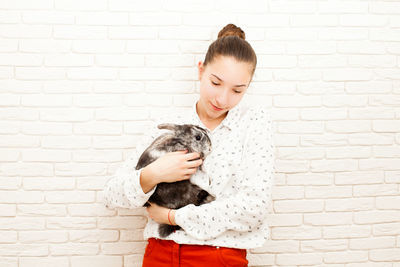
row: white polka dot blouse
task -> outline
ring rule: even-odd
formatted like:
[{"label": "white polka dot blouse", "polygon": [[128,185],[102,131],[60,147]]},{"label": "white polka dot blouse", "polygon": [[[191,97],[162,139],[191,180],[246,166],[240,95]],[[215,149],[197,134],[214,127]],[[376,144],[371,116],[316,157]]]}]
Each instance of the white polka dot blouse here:
[{"label": "white polka dot blouse", "polygon": [[[271,201],[271,190],[273,182],[274,166],[274,149],[272,123],[270,115],[266,108],[259,106],[245,107],[241,102],[233,108],[219,125],[209,133],[212,144],[212,151],[204,160],[202,170],[198,169],[190,179],[192,183],[196,184],[216,197],[214,201],[198,206],[191,204],[176,210],[175,221],[183,229],[174,232],[166,238],[181,244],[199,244],[247,249],[261,247],[270,236],[270,231],[267,219],[268,207]],[[206,128],[197,115],[195,102],[190,112],[167,115],[153,124],[151,132],[145,136],[128,158],[117,170],[115,174],[108,180],[104,189],[104,202],[107,207],[137,208],[143,206],[157,187],[145,194],[140,185],[140,170],[135,170],[136,163],[141,154],[151,143],[158,136],[165,131],[157,128],[158,123],[194,124]],[[161,238],[158,234],[158,223],[149,218],[144,230],[144,239],[152,237]]]}]

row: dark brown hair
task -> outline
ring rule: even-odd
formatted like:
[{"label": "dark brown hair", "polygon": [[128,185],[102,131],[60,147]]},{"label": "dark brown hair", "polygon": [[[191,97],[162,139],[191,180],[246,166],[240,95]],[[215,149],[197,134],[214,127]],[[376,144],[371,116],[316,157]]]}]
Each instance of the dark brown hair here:
[{"label": "dark brown hair", "polygon": [[209,47],[203,64],[205,66],[213,62],[216,57],[221,56],[230,56],[234,58],[240,62],[247,62],[252,65],[251,74],[253,76],[256,66],[257,62],[257,58],[255,52],[249,43],[245,39],[245,34],[243,30],[239,27],[233,24],[228,24],[221,30],[218,35],[218,39],[213,42]]}]

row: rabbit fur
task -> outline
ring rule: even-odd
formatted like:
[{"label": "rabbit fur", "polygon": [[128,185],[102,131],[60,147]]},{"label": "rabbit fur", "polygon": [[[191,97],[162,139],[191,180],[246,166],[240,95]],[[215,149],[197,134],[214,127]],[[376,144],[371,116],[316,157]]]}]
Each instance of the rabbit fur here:
[{"label": "rabbit fur", "polygon": [[[211,141],[205,129],[196,125],[188,124],[177,124],[166,123],[157,125],[159,129],[166,129],[170,131],[163,134],[156,138],[147,149],[143,152],[138,161],[136,168],[138,170],[146,166],[154,161],[158,158],[167,153],[187,149],[189,153],[194,152],[198,152],[203,160],[211,151]],[[178,181],[170,183],[163,182],[158,184],[155,191],[144,205],[146,207],[150,205],[148,201],[164,207],[172,209],[178,209],[189,204],[193,204],[197,206],[203,204],[213,201],[215,197],[196,185],[191,183],[189,179],[188,180]],[[181,227],[167,224],[159,224],[159,236],[166,237],[176,230],[182,229]]]}]

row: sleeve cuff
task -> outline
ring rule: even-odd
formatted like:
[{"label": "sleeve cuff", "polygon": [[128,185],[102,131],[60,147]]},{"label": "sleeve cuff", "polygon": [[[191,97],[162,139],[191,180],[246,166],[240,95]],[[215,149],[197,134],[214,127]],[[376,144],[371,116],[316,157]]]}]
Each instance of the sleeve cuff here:
[{"label": "sleeve cuff", "polygon": [[185,223],[187,216],[187,212],[189,211],[190,207],[190,206],[194,206],[193,204],[189,204],[189,205],[183,207],[176,210],[175,215],[175,223],[181,227],[181,228],[185,229]]},{"label": "sleeve cuff", "polygon": [[142,188],[140,184],[140,174],[142,170],[142,169],[138,170],[134,170],[133,175],[127,177],[124,184],[124,188],[125,194],[127,198],[133,206],[139,207],[143,206],[154,192],[157,186],[156,186],[151,190],[147,193],[144,193]]}]

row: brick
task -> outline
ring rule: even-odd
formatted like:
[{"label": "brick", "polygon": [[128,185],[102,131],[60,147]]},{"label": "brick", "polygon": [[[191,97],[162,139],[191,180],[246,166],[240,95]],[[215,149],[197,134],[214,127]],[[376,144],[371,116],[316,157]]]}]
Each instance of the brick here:
[{"label": "brick", "polygon": [[323,255],[318,253],[311,253],[297,254],[281,253],[277,255],[276,259],[276,263],[279,265],[294,265],[298,264],[305,265],[317,265],[322,263],[323,261]]},{"label": "brick", "polygon": [[40,55],[28,54],[9,53],[5,54],[0,54],[0,65],[7,66],[7,65],[14,66],[38,66],[42,65],[43,59],[44,58]]},{"label": "brick", "polygon": [[274,200],[283,199],[300,199],[304,198],[304,187],[302,186],[288,186],[282,187],[278,186],[280,187],[275,187],[272,193],[272,197]]},{"label": "brick", "polygon": [[43,190],[47,191],[58,190],[70,190],[74,189],[75,185],[75,181],[69,178],[61,178],[57,177],[56,179],[52,177],[50,178],[31,177],[29,178],[24,178],[22,184],[23,188],[26,190]]},{"label": "brick", "polygon": [[51,244],[49,245],[49,249],[51,254],[57,256],[63,256],[82,255],[94,255],[98,254],[99,250],[99,246],[98,244],[84,243],[67,243],[63,244]]},{"label": "brick", "polygon": [[383,249],[374,249],[370,250],[370,259],[374,261],[390,261],[394,262],[396,261],[400,261],[400,248],[387,248]]},{"label": "brick", "polygon": [[78,135],[120,135],[122,132],[122,124],[117,122],[92,121],[90,122],[83,122],[76,125],[75,125],[74,129],[74,133]]},{"label": "brick", "polygon": [[320,239],[322,236],[322,230],[316,227],[304,226],[300,226],[298,227],[275,227],[271,229],[271,235],[272,239],[277,240],[305,240]]},{"label": "brick", "polygon": [[54,165],[55,171],[55,175],[62,176],[73,176],[77,175],[81,176],[96,175],[104,175],[106,170],[106,165],[102,163],[55,163]]},{"label": "brick", "polygon": [[326,151],[326,158],[328,159],[353,158],[369,158],[373,154],[370,147],[361,146],[359,147],[353,146],[350,148],[328,148]]},{"label": "brick", "polygon": [[324,41],[329,40],[348,40],[352,41],[357,40],[366,40],[370,38],[369,36],[369,32],[367,29],[358,27],[345,27],[347,28],[342,27],[342,28],[333,27],[331,28],[325,28],[320,34],[319,38]]},{"label": "brick", "polygon": [[10,176],[22,176],[26,177],[43,176],[53,176],[54,172],[53,167],[51,163],[5,163],[1,165],[0,166],[0,175],[4,175],[5,173]]},{"label": "brick", "polygon": [[118,241],[119,236],[119,232],[116,230],[70,230],[69,233],[69,239],[73,242],[93,242],[91,243],[98,242],[113,242]]},{"label": "brick", "polygon": [[143,54],[147,55],[150,54],[176,54],[180,52],[178,41],[174,40],[139,40],[129,41],[130,40],[126,41],[126,50],[128,53]]},{"label": "brick", "polygon": [[335,226],[342,225],[348,225],[352,223],[352,212],[326,212],[321,214],[317,213],[308,214],[304,214],[304,223],[308,225],[318,226],[335,225]]},{"label": "brick", "polygon": [[27,162],[66,162],[71,160],[71,153],[68,151],[47,150],[39,149],[41,150],[33,149],[29,149],[31,150],[26,150],[22,151],[22,161]]},{"label": "brick", "polygon": [[91,11],[98,11],[107,10],[108,2],[105,0],[88,0],[83,3],[81,1],[77,0],[54,0],[54,6],[56,10],[60,10],[75,11],[77,10],[82,11],[86,10]]},{"label": "brick", "polygon": [[354,223],[359,224],[369,224],[382,223],[395,222],[400,220],[400,214],[398,211],[390,210],[386,211],[382,210],[374,210],[370,211],[360,211],[354,212]]},{"label": "brick", "polygon": [[102,246],[102,251],[107,255],[111,255],[130,254],[143,254],[145,250],[146,243],[144,242],[123,242],[119,241],[121,242],[112,242],[103,243]]},{"label": "brick", "polygon": [[323,201],[321,200],[276,200],[275,199],[274,204],[275,211],[279,213],[282,212],[286,213],[291,212],[315,212],[322,211],[323,207]]},{"label": "brick", "polygon": [[311,162],[310,169],[314,172],[322,172],[331,171],[335,172],[352,171],[357,170],[358,166],[358,160],[346,159],[334,159],[332,160],[314,160]]},{"label": "brick", "polygon": [[26,80],[55,80],[62,79],[66,78],[66,74],[65,70],[57,68],[34,67],[16,67],[15,70],[15,76],[17,79]]},{"label": "brick", "polygon": [[0,244],[0,255],[3,256],[34,256],[38,257],[43,256],[47,256],[49,253],[48,245],[44,244]]},{"label": "brick", "polygon": [[26,122],[21,125],[21,133],[31,135],[67,135],[72,133],[72,126],[70,123],[52,122]]},{"label": "brick", "polygon": [[[0,13],[0,22],[3,23],[18,23],[21,21],[21,17],[19,12],[11,10],[1,10]],[[0,44],[0,50],[1,48],[2,44],[1,46]],[[4,41],[3,39],[2,42]]]},{"label": "brick", "polygon": [[[24,23],[31,24],[74,24],[75,22],[75,17],[73,13],[69,12],[63,12],[51,10],[52,11],[26,11],[22,12],[22,20]],[[54,9],[52,5],[50,9]]]},{"label": "brick", "polygon": [[58,218],[54,217],[51,217],[46,219],[46,228],[49,229],[64,229],[62,230],[69,229],[77,230],[80,229],[92,229],[96,228],[96,220],[97,219],[88,217],[89,218],[73,217],[62,217]]},{"label": "brick", "polygon": [[352,187],[350,186],[342,186],[338,185],[332,186],[324,186],[311,185],[306,187],[305,188],[305,197],[308,198],[316,198],[320,199],[327,198],[342,198],[351,197],[352,195]]},{"label": "brick", "polygon": [[356,14],[359,13],[367,13],[368,11],[368,3],[361,2],[355,1],[348,1],[344,2],[319,2],[318,5],[318,11],[323,14],[326,13],[337,13],[341,14],[352,13]]},{"label": "brick", "polygon": [[317,7],[318,7],[316,3],[311,1],[306,1],[294,2],[293,5],[289,5],[284,1],[277,1],[269,3],[269,8],[272,13],[313,13],[317,11]]},{"label": "brick", "polygon": [[0,134],[18,134],[19,130],[19,124],[15,122],[0,122]]},{"label": "brick", "polygon": [[349,248],[353,250],[361,250],[359,249],[368,250],[386,248],[390,248],[394,247],[395,243],[395,237],[370,237],[368,238],[350,239],[349,244]]},{"label": "brick", "polygon": [[302,174],[297,174],[293,173],[295,174],[286,174],[287,178],[287,184],[290,185],[328,185],[333,184],[334,177],[332,173],[310,173],[306,175]]},{"label": "brick", "polygon": [[323,68],[346,67],[348,63],[347,62],[348,60],[346,56],[340,56],[334,55],[336,56],[328,55],[299,55],[298,58],[298,66],[304,68]]},{"label": "brick", "polygon": [[323,257],[324,262],[329,263],[341,263],[360,262],[364,262],[368,260],[368,251],[348,251],[344,252],[326,252]]},{"label": "brick", "polygon": [[348,111],[349,113],[349,118],[352,119],[390,119],[395,117],[394,110],[391,108],[373,107],[369,107],[367,108],[353,108]]},{"label": "brick", "polygon": [[330,121],[326,122],[326,129],[333,132],[338,133],[352,133],[365,132],[369,132],[371,129],[370,125],[371,125],[370,121],[368,120],[339,120],[335,121]]},{"label": "brick", "polygon": [[339,16],[340,25],[345,26],[351,26],[370,27],[384,27],[388,22],[388,16],[377,15],[369,14],[344,14]]},{"label": "brick", "polygon": [[[4,218],[0,218],[0,230],[44,230],[45,228],[45,219],[43,218],[24,217],[6,218],[2,217]],[[1,252],[3,250],[1,249],[0,249]],[[38,256],[40,255],[36,255],[34,256]],[[19,243],[17,246],[20,245]]]},{"label": "brick", "polygon": [[98,107],[120,106],[122,103],[122,97],[119,95],[96,94],[95,94],[80,94],[82,95],[77,95],[73,97],[73,103],[75,106],[82,107],[89,107],[93,108]]},{"label": "brick", "polygon": [[[114,123],[116,125],[121,125],[115,121],[129,121],[142,120],[143,120],[147,119],[149,115],[148,113],[149,113],[146,108],[138,108],[134,107],[132,108],[128,108],[122,107],[124,108],[117,107],[119,108],[101,108],[96,110],[96,120],[106,120],[108,124],[112,125]],[[109,122],[114,121],[113,123]]]},{"label": "brick", "polygon": [[376,236],[394,236],[399,235],[400,231],[400,222],[395,222],[391,223],[384,223],[374,224],[373,227],[373,235]]},{"label": "brick", "polygon": [[378,159],[360,159],[359,162],[359,169],[362,170],[400,170],[400,159],[395,158],[393,159],[382,159],[376,158]]},{"label": "brick", "polygon": [[103,203],[93,205],[92,203],[90,204],[85,204],[79,203],[81,204],[72,204],[68,205],[68,213],[72,216],[89,217],[102,216],[106,214],[107,215],[114,215],[115,212],[106,208]]},{"label": "brick", "polygon": [[120,40],[73,40],[72,45],[72,50],[73,52],[82,53],[120,53],[124,52],[125,48],[125,42]]},{"label": "brick", "polygon": [[361,185],[357,185],[353,186],[353,195],[358,197],[361,196],[373,196],[396,195],[396,190],[397,192],[396,185],[394,184],[386,184],[383,183],[379,184]]},{"label": "brick", "polygon": [[384,209],[389,209],[393,210],[400,209],[400,196],[385,196],[383,197],[376,197],[376,208],[381,210]]},{"label": "brick", "polygon": [[[2,212],[2,216],[6,217],[15,216],[16,216],[17,209],[16,211],[16,205],[12,204],[0,204],[0,207]],[[2,243],[1,239],[1,236],[0,239],[0,243]],[[3,243],[7,243],[8,242],[3,242]],[[9,242],[11,241],[7,241]]]},{"label": "brick", "polygon": [[123,80],[149,80],[147,79],[156,80],[164,80],[169,78],[171,74],[171,70],[168,68],[125,68],[120,70],[119,75],[120,79]]},{"label": "brick", "polygon": [[69,259],[66,257],[22,257],[20,258],[19,259],[19,267],[55,267],[53,266],[62,267],[69,267]]},{"label": "brick", "polygon": [[20,39],[29,38],[50,38],[52,33],[52,26],[50,25],[37,25],[15,24],[3,24],[5,25],[0,25],[0,32],[2,35],[2,37],[11,38],[22,38]]},{"label": "brick", "polygon": [[383,172],[377,171],[357,171],[353,172],[344,172],[335,174],[335,184],[340,185],[362,184],[378,184],[382,183],[384,179],[384,175]]},{"label": "brick", "polygon": [[127,229],[131,230],[133,229],[144,228],[145,225],[148,219],[141,216],[130,216],[128,217],[113,217],[109,218],[103,217],[102,218],[98,220],[98,228],[101,229]]},{"label": "brick", "polygon": [[41,144],[43,148],[70,149],[80,149],[89,148],[91,145],[91,137],[87,136],[44,136],[41,141]]},{"label": "brick", "polygon": [[372,73],[371,71],[367,69],[347,68],[341,68],[339,69],[332,69],[328,71],[323,71],[323,80],[328,81],[367,81],[371,79],[372,77]]},{"label": "brick", "polygon": [[311,122],[303,121],[299,122],[295,121],[297,122],[281,122],[278,124],[278,128],[279,132],[286,133],[297,133],[295,134],[304,133],[322,133],[323,131],[323,126],[322,122]]},{"label": "brick", "polygon": [[[164,27],[167,26],[176,25],[180,25],[182,20],[181,15],[181,13],[165,12],[161,13],[155,12],[137,12],[133,13],[129,13],[129,24],[132,25],[137,26],[135,25],[144,26],[154,26],[163,25],[163,28],[161,32],[159,33],[164,32],[165,28]],[[169,5],[172,4],[173,0],[167,4]]]},{"label": "brick", "polygon": [[380,134],[372,133],[356,133],[352,134],[349,134],[348,140],[350,145],[389,145],[393,143],[393,136],[390,134],[386,134],[378,133]]},{"label": "brick", "polygon": [[357,198],[335,199],[326,199],[325,202],[325,210],[328,211],[353,211],[368,210],[372,210],[375,206],[374,200],[372,197],[368,198],[369,197],[365,197],[363,198]]},{"label": "brick", "polygon": [[67,231],[21,231],[19,234],[19,241],[23,243],[46,243],[44,244],[51,243],[61,243],[68,242],[68,235]]},{"label": "brick", "polygon": [[109,2],[109,9],[112,11],[133,11],[137,12],[144,11],[153,11],[161,9],[162,5],[162,1],[160,0],[153,0],[148,2],[144,2],[140,0],[116,0]]},{"label": "brick", "polygon": [[304,254],[308,254],[308,252],[317,252],[324,251],[322,252],[337,251],[342,251],[347,249],[348,245],[348,241],[346,240],[337,239],[333,239],[331,240],[302,240],[300,244],[300,248],[303,253],[304,251]]},{"label": "brick", "polygon": [[353,238],[370,237],[371,233],[371,226],[369,225],[346,225],[342,226],[327,226],[323,228],[323,235],[324,239],[328,239],[347,238]]},{"label": "brick", "polygon": [[297,57],[295,56],[274,55],[273,55],[262,55],[257,57],[257,60],[259,60],[259,62],[257,62],[257,67],[264,68],[292,68],[297,66]]},{"label": "brick", "polygon": [[122,267],[123,265],[123,257],[121,256],[109,256],[97,255],[95,256],[72,256],[71,259],[71,267],[86,267],[92,265],[94,265],[98,267],[105,267],[109,266]]},{"label": "brick", "polygon": [[381,2],[377,3],[371,3],[370,8],[371,13],[382,14],[399,14],[400,12],[400,3],[396,2],[385,2],[379,3]]}]

